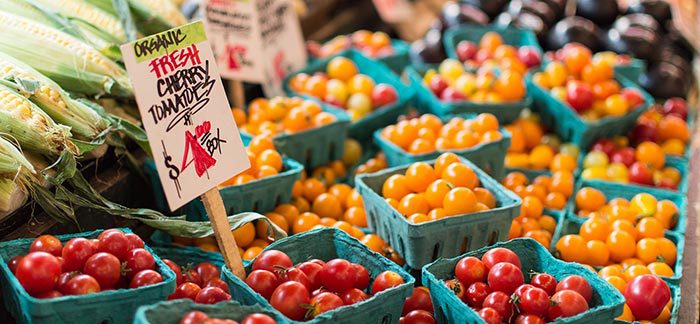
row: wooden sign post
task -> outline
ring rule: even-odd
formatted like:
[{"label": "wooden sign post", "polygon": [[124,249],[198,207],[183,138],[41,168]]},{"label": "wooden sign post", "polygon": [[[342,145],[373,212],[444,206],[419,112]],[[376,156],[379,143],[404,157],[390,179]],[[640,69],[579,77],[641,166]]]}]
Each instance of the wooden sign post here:
[{"label": "wooden sign post", "polygon": [[242,278],[245,274],[240,254],[231,230],[221,196],[216,188],[218,184],[249,168],[250,164],[237,127],[234,121],[213,53],[201,22],[194,22],[126,44],[121,47],[124,61],[135,91],[136,99],[149,140],[158,172],[170,209],[174,210],[200,196],[208,214],[220,249],[227,265],[233,273]]}]

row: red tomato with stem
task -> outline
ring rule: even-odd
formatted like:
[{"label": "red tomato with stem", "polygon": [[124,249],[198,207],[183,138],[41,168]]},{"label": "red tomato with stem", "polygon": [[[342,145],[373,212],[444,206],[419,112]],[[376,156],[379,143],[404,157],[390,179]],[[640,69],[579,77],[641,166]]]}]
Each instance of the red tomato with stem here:
[{"label": "red tomato with stem", "polygon": [[340,259],[334,259],[327,262],[320,271],[319,275],[323,286],[332,291],[337,293],[341,293],[353,287],[355,282],[355,274],[351,263],[346,260]]},{"label": "red tomato with stem", "polygon": [[270,304],[276,309],[286,316],[293,320],[303,320],[306,312],[304,305],[308,305],[310,302],[310,298],[309,293],[304,285],[297,282],[292,281],[281,284],[277,287],[270,298]]},{"label": "red tomato with stem", "polygon": [[162,282],[163,280],[162,276],[157,272],[153,270],[142,270],[134,275],[130,281],[129,288],[136,288],[156,284]]},{"label": "red tomato with stem", "polygon": [[572,275],[565,278],[557,284],[556,289],[557,292],[564,290],[572,290],[577,292],[586,299],[587,302],[590,302],[592,295],[592,289],[588,281],[581,276],[577,275]]},{"label": "red tomato with stem", "polygon": [[277,276],[273,273],[269,271],[263,270],[255,270],[250,273],[247,277],[245,281],[248,286],[256,292],[265,298],[269,300],[272,294],[279,284]]},{"label": "red tomato with stem", "polygon": [[287,269],[279,270],[276,272],[279,284],[290,281],[295,281],[300,283],[304,285],[308,291],[312,288],[309,280],[307,276],[306,276],[304,272],[297,268],[289,268]]},{"label": "red tomato with stem", "polygon": [[489,307],[485,307],[480,310],[476,313],[488,324],[501,324],[502,322],[502,318],[500,314],[494,309]]},{"label": "red tomato with stem", "polygon": [[406,282],[404,280],[398,273],[391,271],[384,271],[377,276],[372,284],[372,293],[376,294],[380,292],[400,285]]},{"label": "red tomato with stem", "polygon": [[495,265],[489,270],[487,281],[492,290],[497,291],[501,291],[507,294],[512,294],[518,287],[524,283],[524,278],[520,269],[511,263],[502,262]]},{"label": "red tomato with stem", "polygon": [[661,279],[654,275],[642,275],[634,278],[627,284],[624,295],[626,299],[626,303],[629,307],[636,320],[652,320],[658,317],[661,313],[671,297],[668,285]]},{"label": "red tomato with stem", "polygon": [[533,288],[535,287],[529,284],[523,284],[516,289],[513,294],[515,296],[519,299],[521,299],[523,295],[528,289]]},{"label": "red tomato with stem", "polygon": [[556,293],[551,297],[551,301],[548,313],[548,318],[551,322],[558,318],[562,318],[574,316],[588,310],[588,305],[584,297],[577,292],[570,290],[563,290]]},{"label": "red tomato with stem", "polygon": [[482,305],[483,308],[489,307],[494,309],[500,314],[502,318],[508,319],[512,316],[513,312],[513,305],[509,296],[501,291],[495,291],[486,296]]},{"label": "red tomato with stem", "polygon": [[188,269],[184,274],[185,281],[194,283],[200,286],[204,286],[204,283],[200,276],[195,269]]},{"label": "red tomato with stem", "polygon": [[64,293],[67,295],[84,295],[99,292],[100,290],[100,286],[97,280],[90,275],[82,274],[78,274],[69,280],[65,285],[65,289]]},{"label": "red tomato with stem", "polygon": [[463,301],[466,301],[466,289],[462,283],[457,279],[453,279],[449,280],[445,280],[445,285],[453,292],[454,292],[457,297],[458,298]]},{"label": "red tomato with stem", "polygon": [[321,287],[321,282],[319,274],[323,266],[317,263],[308,261],[295,266],[305,274],[308,279],[310,286],[310,290],[313,291]]},{"label": "red tomato with stem", "polygon": [[29,248],[29,252],[45,252],[51,254],[55,256],[61,256],[63,247],[61,241],[53,235],[41,235],[33,241]]},{"label": "red tomato with stem", "polygon": [[115,256],[120,260],[124,260],[126,256],[130,246],[130,242],[126,235],[121,231],[116,230],[102,235],[99,239],[98,252],[104,252],[109,253]]},{"label": "red tomato with stem", "polygon": [[519,300],[519,308],[521,313],[524,314],[535,315],[541,317],[547,316],[549,308],[549,296],[546,291],[542,289],[534,287],[529,288],[522,295]]},{"label": "red tomato with stem", "polygon": [[469,286],[476,282],[483,282],[486,280],[487,272],[486,265],[479,259],[475,257],[465,257],[458,261],[455,267],[455,275],[465,286]]},{"label": "red tomato with stem", "polygon": [[111,254],[103,252],[98,252],[90,257],[86,262],[82,272],[95,278],[102,288],[106,289],[114,287],[119,281],[121,276],[121,264],[118,258]]},{"label": "red tomato with stem", "polygon": [[216,287],[206,287],[199,292],[195,298],[195,303],[204,304],[214,304],[223,301],[227,301],[231,299],[230,295],[221,289]]},{"label": "red tomato with stem", "polygon": [[311,312],[306,315],[307,318],[314,318],[319,315],[326,312],[330,311],[339,307],[344,306],[344,302],[340,297],[334,294],[329,292],[325,292],[318,295],[312,298],[310,302],[311,307]]},{"label": "red tomato with stem", "polygon": [[33,252],[24,256],[17,265],[15,275],[19,282],[30,295],[35,295],[44,292],[52,290],[56,283],[61,272],[61,267],[57,258],[51,254],[44,252]]},{"label": "red tomato with stem", "polygon": [[532,277],[530,284],[535,287],[540,288],[546,291],[551,297],[556,291],[557,282],[555,278],[549,274],[543,273],[539,273]]},{"label": "red tomato with stem", "polygon": [[69,280],[76,276],[80,274],[81,273],[77,271],[73,271],[71,272],[65,272],[60,274],[57,281],[56,285],[56,289],[60,292],[64,294],[66,294],[66,285]]},{"label": "red tomato with stem", "polygon": [[162,259],[163,263],[167,266],[175,273],[176,277],[176,283],[177,285],[181,285],[185,280],[182,273],[182,268],[174,262],[172,260],[166,259]]},{"label": "red tomato with stem", "polygon": [[185,282],[185,283],[178,285],[174,293],[168,296],[168,300],[177,299],[191,299],[193,302],[201,290],[199,286],[193,283],[189,282]]},{"label": "red tomato with stem", "polygon": [[487,269],[491,269],[495,265],[502,262],[506,262],[511,263],[515,265],[519,268],[521,268],[521,263],[519,257],[512,251],[508,249],[504,248],[493,248],[484,254],[481,259]]},{"label": "red tomato with stem", "polygon": [[424,310],[433,313],[433,306],[431,298],[429,291],[426,287],[414,287],[412,295],[407,298],[404,304],[402,311],[402,315],[405,315],[409,312],[415,310]]},{"label": "red tomato with stem", "polygon": [[269,250],[263,252],[259,255],[255,259],[252,266],[252,270],[264,270],[269,271],[274,273],[277,267],[290,268],[294,265],[288,255],[283,252],[276,250]]},{"label": "red tomato with stem", "polygon": [[492,291],[488,285],[482,282],[476,282],[471,285],[467,288],[466,295],[466,301],[469,306],[473,308],[477,308],[481,307],[485,299]]},{"label": "red tomato with stem", "polygon": [[343,301],[345,305],[351,305],[356,303],[361,302],[370,298],[370,296],[365,293],[365,292],[359,289],[355,288],[351,288],[342,294],[340,296]]},{"label": "red tomato with stem", "polygon": [[194,268],[200,277],[203,284],[207,283],[213,279],[220,278],[220,272],[218,268],[214,265],[208,262],[200,262]]},{"label": "red tomato with stem", "polygon": [[97,252],[96,248],[90,240],[83,238],[73,238],[66,243],[62,251],[63,263],[62,270],[63,272],[76,271],[82,271],[85,263],[90,256]]},{"label": "red tomato with stem", "polygon": [[353,286],[356,288],[363,290],[367,288],[369,284],[370,280],[370,276],[368,271],[364,266],[357,264],[352,264],[352,270],[353,270],[355,274],[355,278]]},{"label": "red tomato with stem", "polygon": [[129,244],[128,251],[130,251],[137,248],[145,248],[145,245],[142,239],[137,235],[133,233],[127,233],[124,235],[128,238]]}]

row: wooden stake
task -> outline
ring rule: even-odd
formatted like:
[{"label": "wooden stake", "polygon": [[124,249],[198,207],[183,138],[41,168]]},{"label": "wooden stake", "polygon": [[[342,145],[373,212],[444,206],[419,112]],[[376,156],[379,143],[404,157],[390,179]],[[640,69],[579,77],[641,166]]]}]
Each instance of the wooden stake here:
[{"label": "wooden stake", "polygon": [[208,215],[220,250],[224,258],[225,264],[231,269],[232,273],[244,281],[246,276],[239,250],[230,228],[222,198],[217,188],[212,188],[201,196],[201,199]]},{"label": "wooden stake", "polygon": [[245,94],[243,84],[241,81],[235,80],[229,80],[229,93],[233,101],[234,107],[243,109],[245,104]]}]

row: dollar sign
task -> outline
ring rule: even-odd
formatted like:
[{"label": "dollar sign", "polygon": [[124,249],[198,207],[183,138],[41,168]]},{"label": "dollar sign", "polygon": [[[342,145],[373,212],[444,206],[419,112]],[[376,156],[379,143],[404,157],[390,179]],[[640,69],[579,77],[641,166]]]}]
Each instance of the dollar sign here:
[{"label": "dollar sign", "polygon": [[176,181],[179,176],[180,172],[178,168],[173,164],[170,162],[173,160],[171,156],[167,155],[164,160],[166,160],[164,162],[166,166],[169,170],[169,176],[172,180]]}]

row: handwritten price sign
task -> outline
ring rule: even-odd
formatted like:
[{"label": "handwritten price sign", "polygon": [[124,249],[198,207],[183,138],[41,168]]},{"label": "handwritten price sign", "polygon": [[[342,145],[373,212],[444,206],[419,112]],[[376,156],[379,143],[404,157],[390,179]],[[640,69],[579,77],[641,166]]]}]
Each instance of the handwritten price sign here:
[{"label": "handwritten price sign", "polygon": [[154,156],[159,176],[171,210],[178,208],[216,186],[232,176],[245,170],[250,166],[236,125],[233,119],[210,45],[201,22],[195,22],[135,41],[121,47],[127,69],[135,90],[136,99]]}]

